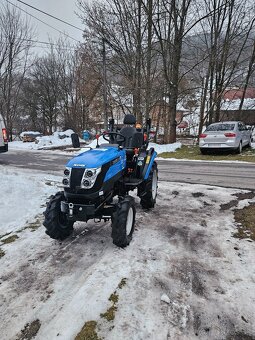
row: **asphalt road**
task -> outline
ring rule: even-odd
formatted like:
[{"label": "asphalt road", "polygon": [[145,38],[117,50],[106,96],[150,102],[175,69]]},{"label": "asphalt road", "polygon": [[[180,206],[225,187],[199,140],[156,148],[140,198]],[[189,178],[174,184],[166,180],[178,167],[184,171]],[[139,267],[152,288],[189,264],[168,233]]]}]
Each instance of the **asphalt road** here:
[{"label": "asphalt road", "polygon": [[[241,163],[233,163],[189,161],[167,161],[161,160],[158,161],[159,173],[159,180],[178,182],[203,184],[234,188],[238,188],[255,190],[255,164]],[[57,172],[61,174],[65,164],[73,155],[55,153],[51,151],[43,151],[37,152],[33,151],[11,150],[8,153],[0,154],[0,165],[12,166],[13,167],[29,169],[41,171],[49,173]]]}]

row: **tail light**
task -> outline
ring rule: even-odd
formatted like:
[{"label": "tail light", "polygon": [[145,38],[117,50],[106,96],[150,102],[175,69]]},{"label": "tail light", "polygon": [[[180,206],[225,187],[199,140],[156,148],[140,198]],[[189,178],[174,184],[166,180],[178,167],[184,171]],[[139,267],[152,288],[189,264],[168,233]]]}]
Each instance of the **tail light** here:
[{"label": "tail light", "polygon": [[234,133],[225,133],[225,135],[224,133],[225,137],[232,138],[236,137],[236,134]]},{"label": "tail light", "polygon": [[7,131],[6,128],[4,128],[2,129],[3,139],[6,144],[8,141],[7,135]]},{"label": "tail light", "polygon": [[199,138],[206,138],[207,136],[208,135],[203,133],[199,135]]}]

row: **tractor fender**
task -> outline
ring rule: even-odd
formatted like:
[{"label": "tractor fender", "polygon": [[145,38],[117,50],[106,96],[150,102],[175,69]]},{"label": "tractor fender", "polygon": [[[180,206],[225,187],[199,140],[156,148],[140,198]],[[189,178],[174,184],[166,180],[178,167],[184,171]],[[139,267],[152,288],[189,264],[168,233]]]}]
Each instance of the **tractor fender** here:
[{"label": "tractor fender", "polygon": [[145,165],[143,171],[142,178],[145,180],[147,180],[149,176],[151,170],[155,159],[157,155],[157,154],[154,149],[155,148],[150,148],[147,155],[145,162]]}]

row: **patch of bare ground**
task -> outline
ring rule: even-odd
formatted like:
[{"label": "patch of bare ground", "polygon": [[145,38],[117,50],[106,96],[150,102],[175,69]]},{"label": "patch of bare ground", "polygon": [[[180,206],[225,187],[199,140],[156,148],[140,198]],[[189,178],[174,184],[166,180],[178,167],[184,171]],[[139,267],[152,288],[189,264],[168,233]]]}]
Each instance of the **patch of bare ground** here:
[{"label": "patch of bare ground", "polygon": [[255,203],[253,203],[248,206],[243,208],[244,209],[238,209],[234,211],[234,214],[235,220],[238,224],[238,228],[236,234],[235,232],[233,236],[240,239],[248,238],[254,241],[255,241]]},{"label": "patch of bare ground", "polygon": [[233,200],[225,204],[221,204],[220,206],[220,210],[225,211],[230,209],[236,206],[237,206],[238,202],[238,200]]},{"label": "patch of bare ground", "polygon": [[228,340],[255,340],[255,338],[252,336],[248,334],[246,334],[242,332],[237,332],[233,334],[231,334],[225,339]]},{"label": "patch of bare ground", "polygon": [[24,329],[21,330],[20,335],[19,333],[16,339],[19,340],[29,340],[34,338],[38,332],[41,326],[40,320],[37,319],[32,322],[25,325]]},{"label": "patch of bare ground", "polygon": [[192,193],[192,196],[196,198],[206,196],[204,194],[199,192],[194,192],[196,193]]},{"label": "patch of bare ground", "polygon": [[255,196],[255,192],[251,191],[250,192],[242,193],[237,193],[232,195],[238,198],[236,199],[231,201],[225,204],[221,204],[220,206],[220,210],[224,210],[223,211],[231,209],[233,207],[237,206],[239,202],[240,201],[248,199],[253,199]]},{"label": "patch of bare ground", "polygon": [[255,197],[255,192],[251,191],[250,192],[244,193],[237,193],[233,196],[235,196],[239,199],[237,200],[252,199]]},{"label": "patch of bare ground", "polygon": [[0,258],[4,256],[5,254],[5,253],[0,247]]}]

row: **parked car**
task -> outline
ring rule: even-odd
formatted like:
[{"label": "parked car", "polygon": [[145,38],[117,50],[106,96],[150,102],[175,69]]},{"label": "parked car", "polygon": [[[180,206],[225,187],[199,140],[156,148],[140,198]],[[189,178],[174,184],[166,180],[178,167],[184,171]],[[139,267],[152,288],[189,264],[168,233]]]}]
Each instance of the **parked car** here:
[{"label": "parked car", "polygon": [[199,137],[199,144],[200,150],[202,154],[206,154],[209,150],[213,150],[217,149],[222,150],[234,150],[238,153],[242,152],[243,147],[247,146],[251,146],[252,138],[252,134],[251,127],[247,126],[241,121],[228,121],[224,122],[220,122],[209,125],[203,133]]},{"label": "parked car", "polygon": [[8,140],[7,131],[4,125],[4,124],[1,114],[0,116],[0,153],[5,152],[9,151],[8,150]]},{"label": "parked car", "polygon": [[37,137],[39,137],[43,135],[39,132],[29,131],[25,131],[20,134],[20,136],[23,142],[35,142]]}]

